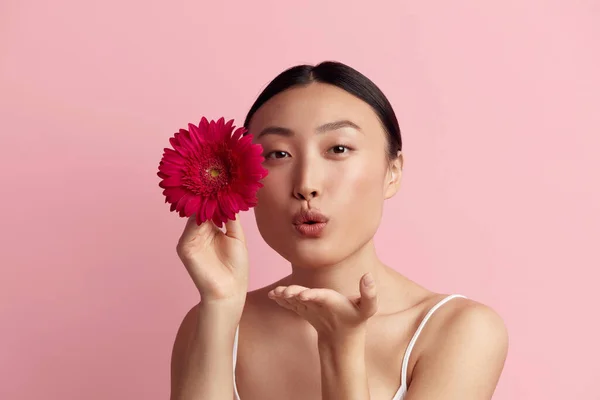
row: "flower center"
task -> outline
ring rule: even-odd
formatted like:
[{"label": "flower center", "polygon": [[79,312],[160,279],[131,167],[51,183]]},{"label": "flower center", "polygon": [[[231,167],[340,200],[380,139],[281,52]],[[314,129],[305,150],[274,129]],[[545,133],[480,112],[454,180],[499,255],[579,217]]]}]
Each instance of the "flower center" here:
[{"label": "flower center", "polygon": [[214,193],[220,189],[227,184],[229,180],[226,166],[220,158],[216,158],[209,161],[200,171],[200,175],[205,183],[205,189],[208,189],[208,192]]},{"label": "flower center", "polygon": [[214,178],[218,177],[221,173],[221,171],[219,169],[215,168],[210,168],[206,170],[210,176],[210,177]]},{"label": "flower center", "polygon": [[232,173],[230,170],[231,160],[227,150],[217,147],[206,146],[192,157],[189,158],[187,165],[187,172],[182,180],[183,186],[189,191],[197,196],[214,196],[228,186],[232,179]]},{"label": "flower center", "polygon": [[226,164],[219,156],[206,160],[200,167],[198,171],[199,183],[197,187],[197,193],[205,196],[214,195],[224,187],[228,185],[230,180],[230,174]]}]

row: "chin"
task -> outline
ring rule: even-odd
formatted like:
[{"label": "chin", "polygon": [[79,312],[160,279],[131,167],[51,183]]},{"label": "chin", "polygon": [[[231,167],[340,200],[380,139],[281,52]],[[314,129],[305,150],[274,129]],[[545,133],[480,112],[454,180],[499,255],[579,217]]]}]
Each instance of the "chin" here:
[{"label": "chin", "polygon": [[294,265],[310,268],[320,268],[336,264],[342,261],[346,258],[343,250],[340,245],[324,239],[318,239],[316,240],[311,240],[297,241],[291,240],[282,245],[280,249],[276,249],[281,256]]},{"label": "chin", "polygon": [[328,227],[321,237],[311,238],[299,236],[292,226],[286,227],[275,225],[269,221],[257,219],[257,224],[259,232],[267,244],[282,257],[292,264],[300,267],[311,268],[322,268],[340,263],[352,255],[354,251],[363,246],[365,237],[356,237],[356,233],[344,227],[346,234],[341,233],[344,229],[332,226]]}]

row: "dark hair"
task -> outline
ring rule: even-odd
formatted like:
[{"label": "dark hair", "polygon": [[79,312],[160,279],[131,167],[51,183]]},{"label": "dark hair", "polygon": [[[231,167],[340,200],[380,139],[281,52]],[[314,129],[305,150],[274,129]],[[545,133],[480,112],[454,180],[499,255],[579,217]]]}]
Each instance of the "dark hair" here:
[{"label": "dark hair", "polygon": [[388,147],[387,151],[389,159],[396,159],[398,151],[402,151],[402,144],[400,128],[394,111],[390,103],[381,90],[368,78],[356,70],[340,62],[326,61],[315,66],[309,65],[297,65],[286,70],[273,79],[260,94],[250,109],[244,121],[244,126],[247,130],[252,117],[261,106],[274,96],[294,86],[304,86],[314,82],[320,82],[336,86],[359,98],[371,106],[382,124],[387,137]]}]

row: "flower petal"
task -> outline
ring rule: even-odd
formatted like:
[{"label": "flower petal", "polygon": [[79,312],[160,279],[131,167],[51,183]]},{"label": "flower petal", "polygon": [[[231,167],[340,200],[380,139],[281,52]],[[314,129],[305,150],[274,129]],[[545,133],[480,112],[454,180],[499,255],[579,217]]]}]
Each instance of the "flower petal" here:
[{"label": "flower petal", "polygon": [[188,126],[192,143],[195,147],[196,149],[200,149],[202,147],[203,143],[203,136],[200,128],[190,123],[189,122]]},{"label": "flower petal", "polygon": [[160,183],[162,187],[166,188],[167,187],[178,187],[182,185],[181,177],[179,176],[172,176],[165,179]]},{"label": "flower petal", "polygon": [[170,142],[174,149],[183,156],[187,157],[189,154],[188,150],[183,146],[181,144],[179,140],[180,135],[176,133],[173,137],[169,139]]},{"label": "flower petal", "polygon": [[200,197],[198,196],[194,196],[189,199],[185,205],[185,215],[188,217],[197,212],[200,204]]},{"label": "flower petal", "polygon": [[203,219],[211,219],[213,216],[217,207],[217,203],[215,199],[210,197],[206,199],[205,210],[205,218]]}]

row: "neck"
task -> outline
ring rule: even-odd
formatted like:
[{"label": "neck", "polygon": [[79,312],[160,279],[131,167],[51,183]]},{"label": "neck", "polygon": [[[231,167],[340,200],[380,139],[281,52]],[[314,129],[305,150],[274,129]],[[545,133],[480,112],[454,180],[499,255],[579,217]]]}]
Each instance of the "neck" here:
[{"label": "neck", "polygon": [[356,295],[359,294],[359,286],[361,277],[367,272],[371,272],[377,286],[380,287],[379,283],[383,280],[388,272],[388,267],[383,264],[379,259],[375,251],[372,239],[364,246],[349,257],[335,264],[321,266],[317,267],[303,266],[292,264],[292,274],[285,278],[285,285],[298,285],[310,288],[326,288],[334,290],[346,296]]}]

